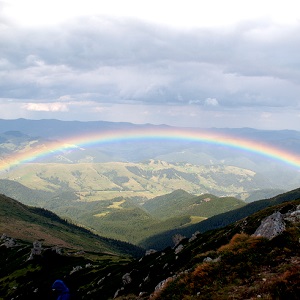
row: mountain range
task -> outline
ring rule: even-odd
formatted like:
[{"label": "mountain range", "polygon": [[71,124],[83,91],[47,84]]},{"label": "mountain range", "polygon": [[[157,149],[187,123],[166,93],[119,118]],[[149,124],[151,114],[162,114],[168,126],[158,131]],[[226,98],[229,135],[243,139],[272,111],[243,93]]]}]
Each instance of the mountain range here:
[{"label": "mountain range", "polygon": [[[147,140],[115,141],[111,143],[75,146],[48,151],[49,143],[62,143],[69,140],[71,136],[81,136],[97,132],[150,129],[163,130],[170,127],[161,125],[102,122],[70,122],[54,120],[19,120],[0,120],[0,163],[22,152],[31,153],[37,147],[47,153],[0,172],[0,192],[25,204],[51,210],[63,218],[107,238],[116,239],[146,247],[153,245],[152,236],[160,240],[159,234],[169,230],[184,230],[200,222],[204,225],[207,218],[243,206],[247,203],[261,199],[266,199],[298,187],[300,176],[298,169],[269,158],[221,145],[184,140]],[[247,128],[237,129],[214,129],[208,131],[261,142],[266,142],[275,147],[287,147],[292,152],[299,151],[300,133],[295,131],[264,131]],[[168,245],[173,242],[168,237]]]}]

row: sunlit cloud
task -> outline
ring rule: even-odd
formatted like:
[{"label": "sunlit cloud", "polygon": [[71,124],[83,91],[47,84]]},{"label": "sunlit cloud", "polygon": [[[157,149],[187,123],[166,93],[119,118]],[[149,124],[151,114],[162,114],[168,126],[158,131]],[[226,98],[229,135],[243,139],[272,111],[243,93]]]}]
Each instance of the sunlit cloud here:
[{"label": "sunlit cloud", "polygon": [[30,111],[38,111],[55,112],[64,112],[68,111],[68,107],[66,104],[62,103],[28,103],[23,105],[25,109],[29,110]]}]

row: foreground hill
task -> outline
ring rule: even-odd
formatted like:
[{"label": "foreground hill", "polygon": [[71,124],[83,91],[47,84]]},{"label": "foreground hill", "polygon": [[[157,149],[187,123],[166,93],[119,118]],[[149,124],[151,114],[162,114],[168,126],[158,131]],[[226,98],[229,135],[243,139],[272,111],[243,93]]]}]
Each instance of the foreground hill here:
[{"label": "foreground hill", "polygon": [[0,234],[4,234],[31,243],[36,240],[41,240],[46,245],[54,245],[66,248],[70,248],[80,250],[103,252],[115,254],[120,254],[137,255],[141,250],[132,245],[115,240],[104,238],[94,234],[83,228],[74,225],[60,218],[55,214],[45,209],[26,206],[17,201],[0,194]]},{"label": "foreground hill", "polygon": [[[300,273],[299,233],[300,211],[300,197],[299,199],[267,207],[239,221],[225,227],[200,234],[196,234],[190,239],[177,240],[176,245],[157,252],[153,251],[138,259],[131,261],[113,260],[105,255],[101,257],[92,252],[77,256],[45,250],[35,256],[30,260],[25,260],[29,253],[29,248],[20,241],[15,247],[0,246],[0,261],[2,267],[0,271],[0,298],[9,299],[13,298],[22,299],[53,299],[50,290],[54,279],[63,278],[72,291],[81,299],[157,299],[181,300],[186,299],[252,299],[256,298],[269,299],[285,299],[294,300],[299,299]],[[264,232],[261,228],[269,228]]]}]

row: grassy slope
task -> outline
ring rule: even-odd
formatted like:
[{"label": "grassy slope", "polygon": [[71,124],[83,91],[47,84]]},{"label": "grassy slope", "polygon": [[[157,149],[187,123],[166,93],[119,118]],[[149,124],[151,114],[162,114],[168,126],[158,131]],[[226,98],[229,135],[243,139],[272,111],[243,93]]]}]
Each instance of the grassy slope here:
[{"label": "grassy slope", "polygon": [[210,194],[206,194],[199,196],[192,195],[182,190],[178,190],[169,194],[157,197],[146,202],[142,207],[149,213],[156,218],[165,219],[177,216],[197,216],[207,218],[245,205],[246,204],[242,201],[232,197],[224,197],[220,198]]},{"label": "grassy slope", "polygon": [[220,198],[210,195],[195,196],[181,190],[149,200],[141,207],[131,201],[120,198],[108,201],[97,201],[85,203],[77,203],[71,207],[69,206],[63,206],[54,210],[61,215],[67,215],[74,221],[94,230],[103,236],[110,237],[130,242],[130,243],[137,244],[146,238],[164,231],[187,226],[192,223],[199,222],[206,218],[244,205],[243,201],[233,198],[226,197]]},{"label": "grassy slope", "polygon": [[162,231],[180,227],[181,226],[189,224],[191,222],[191,218],[187,216],[180,216],[161,221],[153,217],[138,206],[128,201],[124,201],[118,208],[114,208],[114,203],[120,203],[119,198],[108,201],[97,201],[85,203],[79,203],[75,206],[64,206],[54,210],[61,215],[67,215],[77,223],[79,223],[103,236],[130,242],[136,244],[146,237],[156,234]]},{"label": "grassy slope", "polygon": [[47,245],[56,245],[65,247],[91,251],[106,252],[122,254],[133,254],[140,251],[132,245],[100,237],[84,229],[71,224],[61,219],[55,214],[43,209],[26,206],[8,197],[1,195],[0,198],[0,217],[1,221],[0,226],[0,233],[5,233],[10,236],[30,242],[37,240],[42,240]]}]

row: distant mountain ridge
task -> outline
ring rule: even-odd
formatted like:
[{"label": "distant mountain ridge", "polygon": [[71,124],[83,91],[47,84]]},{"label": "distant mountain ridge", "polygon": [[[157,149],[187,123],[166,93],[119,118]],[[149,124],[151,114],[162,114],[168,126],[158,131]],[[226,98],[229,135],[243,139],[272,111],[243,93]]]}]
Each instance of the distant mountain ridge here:
[{"label": "distant mountain ridge", "polygon": [[[145,128],[172,128],[172,126],[165,125],[141,124],[135,124],[127,122],[90,121],[64,121],[53,119],[48,119],[34,120],[19,118],[21,119],[12,119],[10,120],[0,119],[0,133],[7,131],[20,131],[28,135],[46,138],[52,138],[57,139],[61,137],[87,134],[93,132],[98,132],[102,130],[115,130],[122,129]],[[293,130],[261,130],[250,128],[205,128],[212,132],[216,132],[226,134],[230,134],[237,137],[261,140],[262,141],[280,141],[291,142],[296,140],[299,141],[300,137],[300,132]],[[297,145],[300,146],[300,145],[297,141]]]}]

